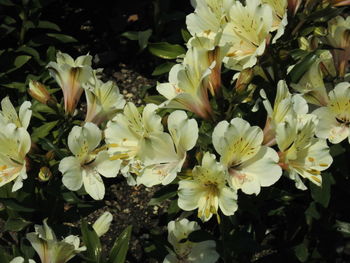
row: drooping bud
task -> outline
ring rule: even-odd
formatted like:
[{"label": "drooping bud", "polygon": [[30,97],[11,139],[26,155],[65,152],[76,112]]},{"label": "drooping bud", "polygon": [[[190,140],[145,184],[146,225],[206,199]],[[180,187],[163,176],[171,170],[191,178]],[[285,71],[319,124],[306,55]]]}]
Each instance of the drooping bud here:
[{"label": "drooping bud", "polygon": [[51,97],[46,87],[42,83],[32,80],[31,79],[29,83],[29,87],[28,91],[31,97],[44,104],[47,104],[48,100],[50,100]]},{"label": "drooping bud", "polygon": [[297,12],[302,1],[303,0],[288,0],[288,10],[291,15],[294,16]]},{"label": "drooping bud", "polygon": [[247,68],[243,70],[240,73],[236,82],[235,88],[237,92],[241,93],[247,89],[245,88],[249,85],[253,78],[254,74],[254,72],[252,68]]}]

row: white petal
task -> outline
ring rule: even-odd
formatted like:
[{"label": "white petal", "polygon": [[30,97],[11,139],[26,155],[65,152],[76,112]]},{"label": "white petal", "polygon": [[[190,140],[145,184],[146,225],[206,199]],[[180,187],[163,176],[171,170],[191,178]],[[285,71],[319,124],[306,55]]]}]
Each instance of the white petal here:
[{"label": "white petal", "polygon": [[119,172],[120,166],[122,162],[121,160],[110,160],[110,158],[107,152],[108,151],[102,151],[97,155],[96,159],[93,163],[94,166],[96,166],[97,171],[102,175],[106,177],[115,177],[117,176]]},{"label": "white petal", "polygon": [[77,158],[70,156],[72,157],[67,157],[61,160],[59,166],[59,170],[63,175],[62,181],[63,183],[69,190],[76,191],[80,189],[82,185],[82,172],[79,160]]},{"label": "white petal", "polygon": [[105,194],[105,187],[103,181],[101,177],[97,172],[92,169],[90,170],[91,169],[87,170],[83,170],[82,174],[84,187],[86,191],[93,199],[98,200],[102,200]]}]

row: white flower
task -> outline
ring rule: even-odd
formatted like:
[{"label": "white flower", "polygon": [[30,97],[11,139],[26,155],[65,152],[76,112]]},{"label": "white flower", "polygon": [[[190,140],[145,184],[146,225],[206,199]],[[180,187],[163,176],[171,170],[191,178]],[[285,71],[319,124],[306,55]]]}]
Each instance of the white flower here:
[{"label": "white flower", "polygon": [[10,100],[9,97],[5,97],[1,102],[1,105],[2,109],[0,112],[0,125],[3,126],[9,123],[13,123],[14,124],[18,127],[22,127],[25,129],[27,129],[31,118],[32,112],[30,109],[31,105],[30,101],[25,101],[20,107],[18,115],[16,111],[16,110]]},{"label": "white flower", "polygon": [[84,127],[74,126],[68,137],[68,146],[70,151],[75,155],[62,159],[59,165],[59,170],[63,175],[62,182],[69,190],[76,191],[80,189],[84,185],[85,190],[93,199],[98,200],[103,199],[105,192],[104,184],[100,175],[107,177],[116,177],[120,168],[121,160],[111,160],[106,150],[95,148],[100,144],[102,136],[101,132],[95,124],[91,123],[85,123]]},{"label": "white flower", "polygon": [[237,192],[226,185],[226,179],[227,177],[225,168],[220,164],[216,162],[215,155],[206,152],[203,157],[201,166],[194,167],[191,178],[182,180],[179,183],[179,189],[178,196],[179,194],[178,204],[181,209],[188,211],[190,211],[198,208],[198,217],[207,222],[212,216],[214,214],[218,214],[219,207],[225,216],[233,215],[237,208]]},{"label": "white flower", "polygon": [[272,29],[273,15],[271,7],[265,4],[261,4],[259,0],[246,1],[246,6],[244,6],[238,1],[234,2],[230,10],[229,17],[229,22],[224,26],[223,35],[221,40],[222,44],[226,43],[230,43],[231,47],[223,61],[229,69],[240,70],[256,65],[257,57],[263,54],[266,46],[266,41],[269,37],[269,33]]},{"label": "white flower", "polygon": [[273,22],[272,26],[271,31],[277,31],[271,43],[275,43],[277,39],[281,37],[284,33],[285,28],[288,23],[287,17],[287,13],[288,1],[286,0],[261,0],[262,3],[267,4],[272,8],[273,12]]},{"label": "white flower", "polygon": [[203,36],[214,39],[217,33],[221,30],[223,26],[227,23],[229,10],[235,0],[214,0],[216,1],[208,0],[197,0],[194,13],[189,14],[186,18],[186,24],[189,31],[193,36]]},{"label": "white flower", "polygon": [[[144,162],[156,155],[157,149],[161,149],[158,146],[160,136],[164,136],[163,127],[161,123],[161,117],[156,114],[157,105],[153,104],[147,104],[144,109],[142,115],[138,111],[137,107],[132,103],[127,103],[124,109],[123,113],[118,113],[112,120],[107,123],[107,127],[105,131],[106,142],[108,143],[109,149],[108,151],[111,156],[111,159],[119,160],[123,160],[121,172],[127,177],[128,181],[133,184],[136,181],[130,177],[132,172],[133,173],[139,174],[144,168]],[[158,161],[161,162],[172,161],[174,157],[166,155],[161,157]]]},{"label": "white flower", "polygon": [[287,171],[290,178],[296,182],[296,187],[303,190],[307,188],[300,179],[299,176],[306,178],[315,184],[321,187],[322,181],[321,172],[329,167],[333,160],[329,152],[329,149],[325,140],[316,138],[314,136],[317,123],[314,119],[309,119],[304,125],[298,125],[298,119],[288,118],[284,123],[280,123],[276,131],[276,138],[278,146],[280,150],[280,166]]},{"label": "white flower", "polygon": [[338,16],[328,21],[328,29],[327,42],[336,49],[331,50],[332,54],[333,54],[334,62],[338,70],[340,77],[344,77],[347,69],[348,62],[350,58],[350,40],[349,36],[350,28],[350,19],[349,15],[345,20],[342,16]]},{"label": "white flower", "polygon": [[98,124],[102,122],[107,119],[111,119],[115,115],[117,111],[123,109],[125,102],[122,95],[119,93],[119,89],[115,83],[111,81],[103,82],[94,74],[90,81],[84,85],[86,98],[87,102],[87,111],[85,121],[88,122],[92,122]]},{"label": "white flower", "polygon": [[[137,179],[138,184],[143,184],[149,187],[160,183],[164,185],[171,183],[176,177],[177,173],[181,171],[183,164],[186,159],[186,152],[192,149],[195,145],[198,138],[198,123],[193,119],[188,119],[187,114],[183,111],[173,111],[168,118],[168,129],[170,134],[164,133],[159,134],[153,141],[158,147],[154,154],[150,153],[148,155],[146,148],[144,162],[147,166],[145,169]],[[167,156],[168,161],[162,163],[160,160],[165,158],[163,157]]]},{"label": "white flower", "polygon": [[256,126],[251,127],[247,121],[239,118],[233,118],[230,123],[223,121],[219,122],[215,128],[212,136],[214,148],[221,155],[220,163],[227,168],[229,176],[229,182],[234,189],[240,189],[247,194],[259,194],[261,187],[271,186],[280,178],[282,171],[278,163],[279,158],[277,153],[270,147],[262,146],[263,136],[262,130]]},{"label": "white flower", "polygon": [[111,213],[107,211],[106,211],[97,219],[93,225],[93,228],[94,230],[97,234],[100,237],[106,233],[107,233],[110,227],[113,217]]},{"label": "white flower", "polygon": [[300,94],[291,95],[285,82],[286,81],[280,80],[277,87],[277,91],[273,108],[267,98],[263,90],[260,92],[264,100],[263,103],[268,114],[264,130],[264,137],[263,144],[268,146],[272,146],[276,143],[275,138],[276,129],[279,123],[284,122],[287,117],[291,116],[294,118],[301,117],[306,115],[308,111],[308,107],[307,103]]},{"label": "white flower", "polygon": [[330,67],[326,67],[326,65],[329,66],[332,57],[329,51],[324,51],[320,56],[320,58],[315,62],[310,67],[299,81],[299,83],[295,84],[291,84],[291,87],[302,94],[306,101],[313,104],[321,106],[325,106],[328,102],[328,98],[326,88],[324,83],[323,78],[324,77],[322,72],[321,67],[328,69],[332,71],[334,70],[334,66]]},{"label": "white flower", "polygon": [[215,66],[216,62],[212,59],[208,59],[208,50],[202,46],[190,46],[182,64],[177,64],[173,66],[169,73],[169,83],[164,83],[157,86],[157,91],[168,100],[162,105],[169,108],[185,109],[193,112],[203,118],[208,119],[212,117],[212,109],[209,102],[208,93],[210,86],[209,78],[211,71]]},{"label": "white flower", "polygon": [[27,178],[26,167],[26,155],[29,151],[31,147],[31,141],[29,133],[27,132],[25,128],[17,128],[15,124],[9,123],[1,127],[0,132],[0,187],[10,182],[16,180],[11,190],[14,191],[20,189],[23,185],[22,181]]},{"label": "white flower", "polygon": [[83,91],[82,85],[88,81],[92,75],[92,71],[91,64],[92,57],[90,55],[80,56],[75,60],[67,54],[59,52],[57,54],[57,62],[50,62],[47,66],[50,72],[51,76],[53,76],[58,84],[61,88],[63,92],[65,108],[66,113],[73,114]]},{"label": "white flower", "polygon": [[343,82],[338,84],[337,84],[333,90],[329,92],[329,101],[327,106],[316,109],[313,113],[318,116],[319,120],[316,130],[316,136],[320,138],[327,139],[332,143],[335,144],[339,143],[348,137],[349,144],[350,142],[350,82]]},{"label": "white flower", "polygon": [[27,233],[26,237],[30,242],[33,247],[38,254],[41,260],[41,263],[64,263],[68,261],[72,258],[77,254],[81,252],[86,250],[85,246],[79,248],[80,241],[78,236],[74,236],[72,235],[68,236],[61,241],[58,241],[55,234],[52,230],[47,224],[45,219],[42,226],[40,225],[35,225],[35,232]]},{"label": "white flower", "polygon": [[173,250],[169,250],[169,254],[164,259],[163,263],[176,263],[191,262],[214,263],[218,260],[219,256],[215,249],[216,246],[215,241],[211,240],[204,241],[196,243],[186,240],[191,232],[201,229],[196,221],[190,221],[185,218],[184,219],[173,221],[168,222],[168,239],[169,243],[173,246]]}]

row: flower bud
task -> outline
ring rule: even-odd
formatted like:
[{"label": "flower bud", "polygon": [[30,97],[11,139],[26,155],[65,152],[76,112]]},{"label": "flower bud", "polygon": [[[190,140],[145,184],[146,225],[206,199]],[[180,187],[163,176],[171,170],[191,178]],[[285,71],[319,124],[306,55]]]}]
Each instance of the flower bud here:
[{"label": "flower bud", "polygon": [[41,167],[40,171],[38,175],[39,180],[43,182],[45,182],[49,180],[52,176],[52,174],[49,168],[45,166],[46,167]]},{"label": "flower bud", "polygon": [[44,104],[47,104],[47,102],[51,97],[48,91],[45,86],[41,83],[33,80],[30,80],[29,85],[29,89],[28,91],[31,96],[32,97],[40,102]]},{"label": "flower bud", "polygon": [[297,12],[302,1],[303,0],[288,0],[288,10],[290,14],[292,14],[293,17]]},{"label": "flower bud", "polygon": [[327,2],[333,6],[338,7],[343,6],[350,5],[350,0],[324,0],[324,2],[326,2],[327,4]]},{"label": "flower bud", "polygon": [[246,88],[250,82],[251,82],[254,75],[253,69],[251,68],[247,68],[243,70],[242,70],[239,75],[236,83],[235,87],[238,93],[239,92],[243,92]]},{"label": "flower bud", "polygon": [[55,154],[53,150],[50,151],[45,154],[46,159],[49,161],[53,160],[55,156]]}]

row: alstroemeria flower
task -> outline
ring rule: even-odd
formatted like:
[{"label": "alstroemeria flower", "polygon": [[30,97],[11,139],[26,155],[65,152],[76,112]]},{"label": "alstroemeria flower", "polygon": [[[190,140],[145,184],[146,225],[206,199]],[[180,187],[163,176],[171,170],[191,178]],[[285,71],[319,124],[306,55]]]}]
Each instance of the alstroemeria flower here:
[{"label": "alstroemeria flower", "polygon": [[[142,115],[138,111],[138,110],[134,104],[129,102],[125,105],[123,113],[118,113],[112,120],[108,122],[105,132],[106,141],[109,146],[109,154],[111,155],[111,159],[119,160],[123,160],[121,172],[128,179],[130,183],[135,182],[131,177],[131,172],[141,172],[144,167],[144,160],[155,155],[155,151],[160,147],[154,141],[164,134],[160,116],[156,114],[156,110],[158,107],[154,104],[147,104],[144,109]],[[159,162],[171,161],[174,158],[167,156],[160,156]]]},{"label": "alstroemeria flower", "polygon": [[212,109],[209,102],[208,93],[210,89],[209,78],[211,71],[215,66],[216,62],[212,60],[210,65],[208,58],[208,50],[200,46],[195,46],[197,47],[190,46],[182,63],[183,64],[177,64],[173,66],[169,73],[169,83],[165,83],[157,85],[157,91],[162,95],[168,99],[163,105],[164,106],[170,108],[184,109],[192,112],[205,119],[211,118],[212,114]]},{"label": "alstroemeria flower", "polygon": [[327,106],[316,109],[313,113],[318,116],[319,120],[316,130],[316,136],[320,138],[327,139],[332,143],[335,144],[339,143],[348,137],[349,144],[350,142],[350,82],[343,82],[338,84],[337,84],[333,90],[329,92],[329,101]]},{"label": "alstroemeria flower", "polygon": [[57,62],[50,62],[47,66],[52,77],[54,77],[56,81],[61,88],[63,92],[64,101],[65,109],[66,113],[73,114],[83,91],[82,85],[88,81],[92,75],[92,71],[91,64],[92,57],[90,55],[80,56],[75,60],[67,54],[59,52],[57,54]]},{"label": "alstroemeria flower", "polygon": [[9,123],[2,126],[1,125],[0,134],[0,187],[10,182],[16,180],[11,190],[14,191],[20,189],[23,185],[22,181],[27,178],[26,167],[26,155],[29,151],[31,147],[31,139],[29,134],[26,129],[22,127],[18,128],[14,123]]},{"label": "alstroemeria flower", "polygon": [[319,59],[314,63],[310,67],[299,81],[297,84],[291,84],[291,87],[301,93],[307,102],[311,103],[316,105],[323,106],[327,105],[328,101],[328,97],[325,85],[323,79],[323,74],[322,69],[329,70],[334,70],[334,65],[333,68],[325,66],[330,64],[329,62],[332,57],[328,50],[321,54]]},{"label": "alstroemeria flower", "polygon": [[[141,175],[137,177],[138,184],[143,184],[149,187],[159,184],[165,185],[171,183],[176,177],[178,172],[180,172],[187,156],[186,152],[192,149],[195,145],[198,138],[198,125],[195,119],[188,119],[187,114],[183,111],[178,110],[171,113],[168,118],[168,128],[170,135],[166,133],[160,134],[152,140],[157,146],[157,150],[152,153],[148,153],[147,149],[145,149],[145,153],[144,164],[147,165]],[[162,163],[160,160],[165,158],[163,157],[167,156],[168,161]]]},{"label": "alstroemeria flower", "polygon": [[206,65],[202,65],[210,69],[212,71],[208,77],[208,83],[207,87],[209,90],[212,96],[216,95],[219,93],[221,86],[221,68],[223,59],[226,55],[229,49],[229,45],[220,46],[220,40],[222,33],[217,33],[214,39],[210,39],[205,37],[194,37],[190,39],[187,43],[188,47],[193,47],[199,49],[204,53],[204,57],[206,57]]},{"label": "alstroemeria flower", "polygon": [[277,90],[274,104],[273,109],[263,90],[262,89],[260,93],[264,100],[263,103],[268,114],[266,122],[264,129],[264,137],[263,144],[268,146],[272,146],[276,144],[275,135],[278,124],[284,122],[287,116],[292,115],[293,117],[297,117],[301,115],[306,115],[308,111],[308,107],[307,103],[300,94],[291,95],[285,82],[286,81],[280,80],[277,86]]},{"label": "alstroemeria flower", "polygon": [[31,105],[30,101],[26,101],[20,106],[19,110],[19,113],[17,114],[16,110],[10,100],[9,97],[5,97],[1,102],[1,105],[2,109],[0,112],[0,125],[3,126],[9,123],[12,123],[16,125],[16,127],[22,127],[25,129],[27,129],[31,118],[32,112],[30,109]]},{"label": "alstroemeria flower", "polygon": [[288,0],[261,0],[262,3],[267,4],[272,8],[273,12],[273,22],[272,26],[271,31],[277,31],[271,43],[275,43],[277,39],[281,37],[284,33],[284,30],[287,24],[288,24],[287,15]]},{"label": "alstroemeria flower", "polygon": [[344,77],[346,72],[347,66],[350,59],[350,15],[345,20],[342,16],[338,16],[328,21],[328,33],[327,38],[328,44],[337,49],[330,50],[333,54],[334,62],[338,71],[340,77]]},{"label": "alstroemeria flower", "polygon": [[57,240],[56,235],[52,230],[47,224],[45,219],[42,225],[35,225],[35,232],[27,233],[26,237],[30,242],[32,246],[38,254],[41,260],[41,263],[63,263],[67,262],[77,254],[81,252],[86,250],[85,246],[79,248],[80,242],[79,237],[72,235],[68,236],[61,241]]},{"label": "alstroemeria flower", "polygon": [[103,181],[100,175],[107,177],[116,177],[119,171],[121,160],[111,160],[106,150],[97,147],[100,143],[102,138],[102,134],[99,128],[94,123],[85,123],[83,127],[74,126],[68,137],[68,146],[70,151],[75,155],[62,159],[59,165],[59,170],[63,175],[62,182],[70,191],[78,191],[84,184],[84,188],[89,195],[95,200],[99,200],[103,199],[105,193],[105,189]]},{"label": "alstroemeria flower", "polygon": [[234,2],[230,10],[229,17],[229,22],[225,25],[221,41],[222,45],[228,43],[230,44],[230,49],[224,60],[225,65],[229,68],[236,70],[241,70],[249,67],[253,67],[257,62],[257,57],[264,53],[267,41],[270,37],[269,32],[272,30],[273,14],[271,7],[266,4],[261,4],[260,0],[251,0],[246,2],[246,6],[243,6],[240,1]]},{"label": "alstroemeria flower", "polygon": [[[215,249],[216,248],[216,244],[214,240],[208,240],[197,243],[186,240],[190,234],[191,232],[201,229],[197,222],[189,220],[185,218],[184,219],[173,221],[168,222],[168,239],[169,243],[173,246],[173,250],[169,249],[169,253],[164,259],[163,263],[181,263],[185,262],[192,263],[198,262],[205,263],[214,263],[218,260],[219,256]],[[187,241],[183,242],[185,240]]]},{"label": "alstroemeria flower", "polygon": [[108,119],[112,119],[118,110],[124,109],[125,101],[122,95],[120,94],[119,89],[116,84],[112,81],[103,82],[94,74],[92,78],[84,86],[87,103],[87,111],[85,121],[88,122],[92,122],[98,124]]},{"label": "alstroemeria flower", "polygon": [[220,162],[228,171],[230,185],[235,189],[240,189],[247,194],[259,194],[261,187],[266,187],[271,185],[278,181],[282,174],[282,170],[278,164],[279,156],[272,148],[260,145],[263,141],[263,132],[259,127],[250,125],[247,121],[239,118],[233,118],[230,123],[224,121],[220,121],[214,129],[212,137],[215,150],[221,155]]},{"label": "alstroemeria flower", "polygon": [[192,171],[191,178],[182,180],[179,182],[178,203],[179,207],[187,212],[198,208],[198,217],[207,222],[212,216],[214,214],[218,214],[219,207],[225,216],[233,215],[237,208],[237,195],[236,191],[227,186],[226,177],[227,179],[226,170],[221,164],[216,162],[215,155],[208,152],[206,152],[203,157],[201,166],[196,166]]},{"label": "alstroemeria flower", "polygon": [[320,139],[314,137],[317,123],[314,119],[309,119],[303,126],[297,124],[298,120],[294,118],[287,118],[285,122],[279,124],[276,130],[276,138],[280,153],[280,166],[288,172],[289,177],[295,181],[296,187],[304,191],[306,188],[299,176],[306,178],[315,184],[321,187],[322,181],[321,172],[329,167],[333,160],[329,152],[329,149],[327,145],[326,140]]},{"label": "alstroemeria flower", "polygon": [[204,36],[209,38],[214,39],[217,33],[222,30],[222,27],[227,23],[228,19],[228,14],[234,0],[218,0],[214,1],[208,0],[197,0],[196,2],[195,9],[194,13],[189,14],[186,18],[186,24],[188,29],[192,36]]}]

